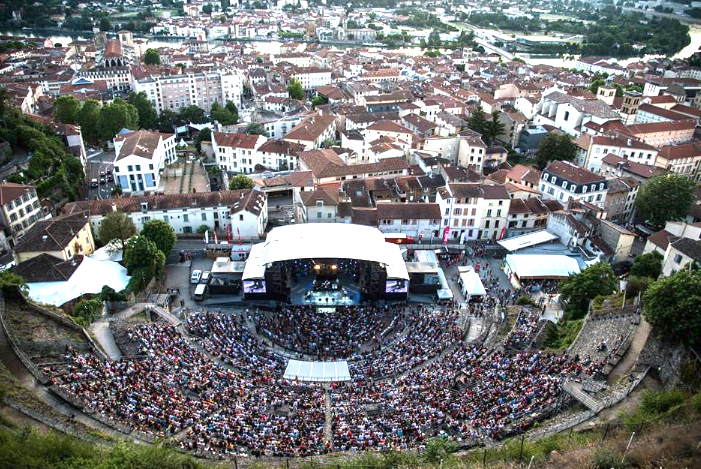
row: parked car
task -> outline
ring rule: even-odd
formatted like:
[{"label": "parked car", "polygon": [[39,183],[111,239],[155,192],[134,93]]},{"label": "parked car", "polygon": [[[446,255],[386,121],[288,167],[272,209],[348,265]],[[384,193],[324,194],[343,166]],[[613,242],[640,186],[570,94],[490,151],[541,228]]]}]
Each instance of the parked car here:
[{"label": "parked car", "polygon": [[202,274],[200,281],[200,283],[204,284],[208,284],[211,279],[211,272],[209,271],[204,271]]},{"label": "parked car", "polygon": [[200,270],[194,270],[191,275],[191,283],[193,284],[197,284],[199,283],[202,276],[202,271]]},{"label": "parked car", "polygon": [[112,173],[108,173],[107,176],[107,181],[110,182],[114,182],[114,177]]},{"label": "parked car", "polygon": [[106,184],[106,180],[105,177],[101,177],[99,181],[99,184],[102,185]]},{"label": "parked car", "polygon": [[98,180],[96,178],[92,178],[90,183],[90,187],[93,188],[97,188],[99,184],[98,185]]}]

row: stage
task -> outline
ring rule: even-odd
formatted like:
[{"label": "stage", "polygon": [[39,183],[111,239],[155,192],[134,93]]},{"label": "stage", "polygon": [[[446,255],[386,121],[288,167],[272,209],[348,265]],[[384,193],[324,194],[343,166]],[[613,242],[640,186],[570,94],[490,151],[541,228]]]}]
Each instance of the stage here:
[{"label": "stage", "polygon": [[332,290],[312,291],[315,275],[311,274],[300,278],[299,282],[293,285],[290,291],[290,303],[298,305],[339,306],[358,305],[360,301],[360,294],[358,285],[353,282],[352,276],[342,274],[338,276],[340,289],[336,290]]}]

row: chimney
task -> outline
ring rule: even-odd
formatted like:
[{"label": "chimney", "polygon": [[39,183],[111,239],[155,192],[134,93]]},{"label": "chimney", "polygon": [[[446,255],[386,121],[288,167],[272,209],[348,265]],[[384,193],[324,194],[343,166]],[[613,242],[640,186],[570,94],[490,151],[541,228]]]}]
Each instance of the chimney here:
[{"label": "chimney", "polygon": [[112,211],[116,211],[115,212],[117,211],[117,207],[116,204],[112,204]]}]

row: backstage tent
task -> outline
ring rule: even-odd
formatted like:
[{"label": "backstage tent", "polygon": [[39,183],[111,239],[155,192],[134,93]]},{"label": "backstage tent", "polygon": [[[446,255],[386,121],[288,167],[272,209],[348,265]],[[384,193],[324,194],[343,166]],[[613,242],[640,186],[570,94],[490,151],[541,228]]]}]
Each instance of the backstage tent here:
[{"label": "backstage tent", "polygon": [[479,274],[472,269],[461,271],[459,275],[459,279],[461,286],[462,292],[468,302],[472,296],[482,296],[486,295],[486,291],[479,276]]},{"label": "backstage tent", "polygon": [[285,379],[315,382],[325,382],[350,381],[351,379],[347,361],[341,361],[320,362],[312,361],[302,361],[290,359],[284,374]]},{"label": "backstage tent", "polygon": [[558,239],[558,236],[551,233],[546,230],[541,230],[522,235],[497,241],[498,244],[508,251],[512,252],[529,247],[553,241]]},{"label": "backstage tent", "polygon": [[508,254],[505,259],[505,270],[507,274],[514,274],[519,280],[530,279],[546,280],[549,279],[563,279],[568,278],[571,274],[575,274],[580,272],[579,264],[576,259],[565,255],[528,255]]},{"label": "backstage tent", "polygon": [[27,283],[30,298],[38,302],[60,306],[85,294],[98,294],[102,289],[106,284],[118,292],[125,289],[130,279],[125,268],[116,262],[105,260],[98,260],[85,256],[80,264],[67,281],[38,282]]}]

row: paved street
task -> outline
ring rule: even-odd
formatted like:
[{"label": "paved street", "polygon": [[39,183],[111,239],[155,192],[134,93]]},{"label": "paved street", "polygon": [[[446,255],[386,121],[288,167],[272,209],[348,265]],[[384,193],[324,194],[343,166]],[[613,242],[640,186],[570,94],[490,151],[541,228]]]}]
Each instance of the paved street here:
[{"label": "paved street", "polygon": [[98,149],[92,152],[88,151],[88,158],[86,172],[86,181],[88,188],[88,199],[92,200],[96,198],[103,199],[110,197],[115,183],[107,181],[105,184],[101,184],[96,188],[89,187],[92,179],[100,180],[100,173],[104,171],[113,170],[113,163],[115,155],[113,151],[106,152],[101,149]]}]

